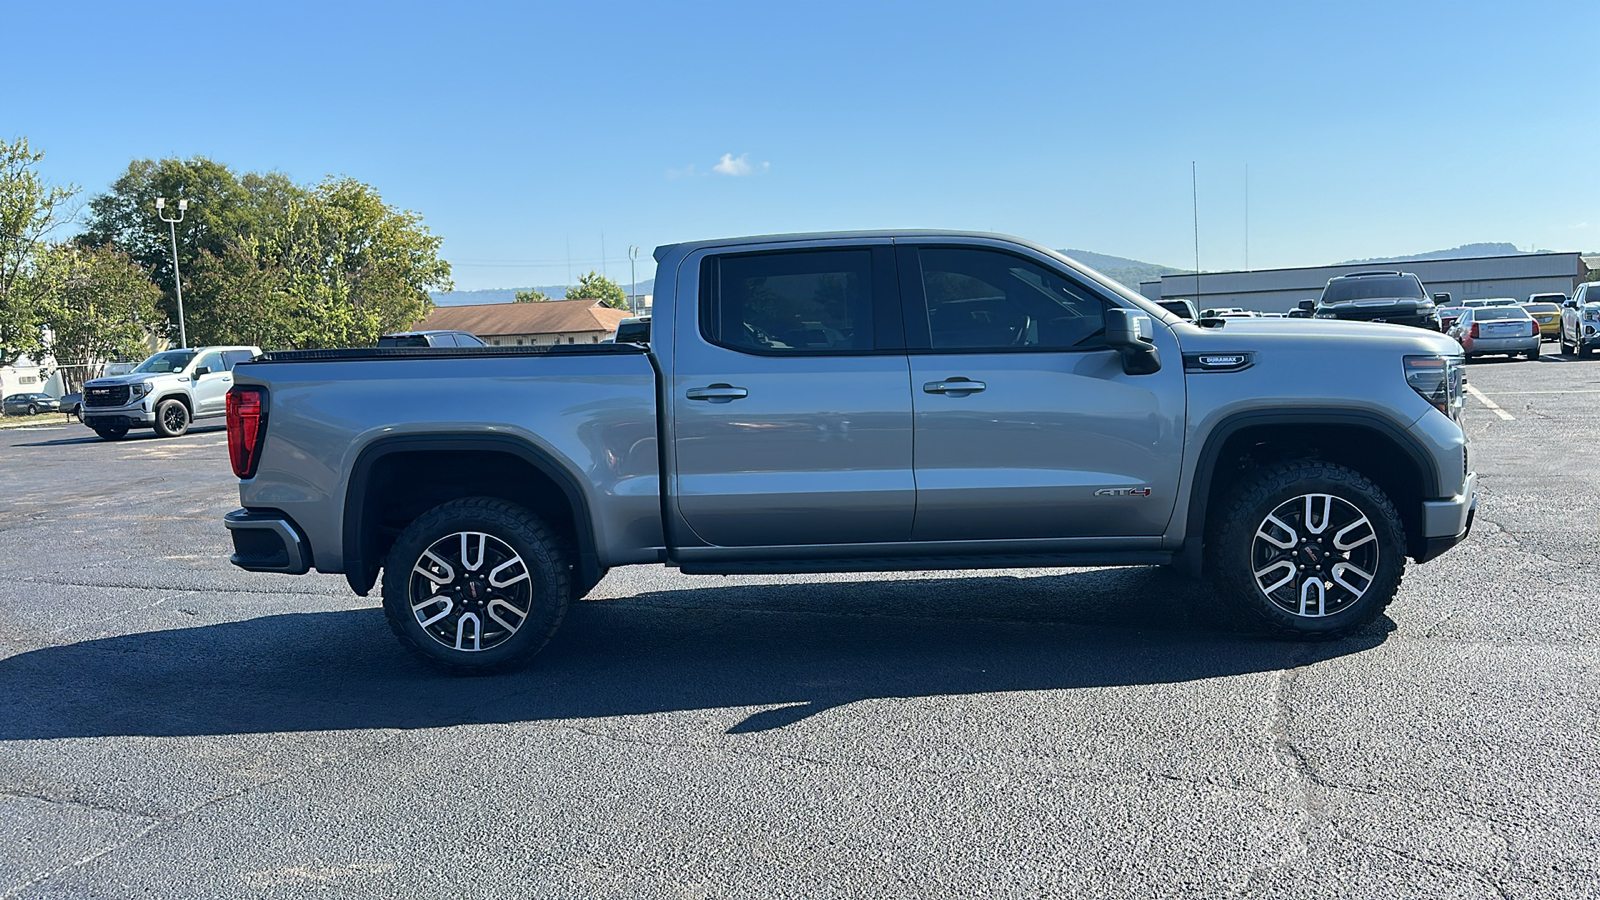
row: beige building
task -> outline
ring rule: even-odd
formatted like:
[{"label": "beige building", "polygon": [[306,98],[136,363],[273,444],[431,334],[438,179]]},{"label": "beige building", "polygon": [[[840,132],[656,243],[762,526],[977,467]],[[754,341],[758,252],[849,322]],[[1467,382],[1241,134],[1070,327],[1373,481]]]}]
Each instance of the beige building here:
[{"label": "beige building", "polygon": [[618,322],[629,315],[626,311],[609,308],[590,300],[555,301],[490,304],[436,308],[428,317],[415,326],[415,330],[453,330],[471,332],[493,346],[502,346],[598,343],[615,334]]}]

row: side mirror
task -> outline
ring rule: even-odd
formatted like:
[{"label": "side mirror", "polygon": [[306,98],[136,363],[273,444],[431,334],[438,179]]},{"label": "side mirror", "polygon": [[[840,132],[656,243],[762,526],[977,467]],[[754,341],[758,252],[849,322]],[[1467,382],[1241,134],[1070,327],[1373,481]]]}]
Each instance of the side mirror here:
[{"label": "side mirror", "polygon": [[206,375],[210,374],[212,370],[208,367],[204,366],[199,366],[193,372],[193,377],[197,379]]},{"label": "side mirror", "polygon": [[1570,298],[1563,302],[1563,308],[1576,308],[1578,304],[1576,300]]},{"label": "side mirror", "polygon": [[1150,317],[1134,310],[1119,307],[1108,309],[1105,314],[1105,339],[1108,347],[1121,353],[1124,374],[1135,375],[1151,374],[1160,370],[1161,365],[1157,349],[1154,345],[1154,326]]},{"label": "side mirror", "polygon": [[1317,300],[1307,299],[1303,299],[1297,303],[1297,309],[1303,310],[1309,312],[1314,311],[1317,304]]},{"label": "side mirror", "polygon": [[1451,301],[1451,294],[1447,292],[1433,293],[1432,298],[1435,304],[1441,306],[1448,306]]}]

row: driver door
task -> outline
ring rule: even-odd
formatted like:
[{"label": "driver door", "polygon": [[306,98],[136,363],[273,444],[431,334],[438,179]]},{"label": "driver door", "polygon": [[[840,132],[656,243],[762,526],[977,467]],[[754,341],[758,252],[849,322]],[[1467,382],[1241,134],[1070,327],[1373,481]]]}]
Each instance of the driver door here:
[{"label": "driver door", "polygon": [[191,392],[195,407],[195,418],[225,414],[226,395],[232,384],[232,374],[224,364],[221,353],[217,351],[211,351],[201,355],[190,372],[197,372],[203,367],[211,370],[203,375],[191,375]]}]

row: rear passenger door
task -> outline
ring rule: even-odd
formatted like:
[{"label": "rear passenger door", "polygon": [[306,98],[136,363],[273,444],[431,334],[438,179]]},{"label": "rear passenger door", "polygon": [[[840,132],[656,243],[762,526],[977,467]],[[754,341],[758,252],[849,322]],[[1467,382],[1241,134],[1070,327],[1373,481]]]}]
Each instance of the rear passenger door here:
[{"label": "rear passenger door", "polygon": [[918,495],[913,541],[1161,536],[1174,508],[1181,460],[1186,397],[1181,353],[1169,330],[1156,323],[1163,368],[1152,375],[1125,375],[1119,355],[1104,344],[1104,312],[1113,301],[1064,266],[1001,247],[933,243],[899,249],[914,416],[914,466]]},{"label": "rear passenger door", "polygon": [[776,245],[766,249],[692,255],[680,270],[673,336],[673,371],[669,374],[674,469],[672,494],[683,522],[707,545],[731,547],[899,542],[909,538],[916,498],[912,472],[911,401],[892,246],[885,239],[817,246]]}]

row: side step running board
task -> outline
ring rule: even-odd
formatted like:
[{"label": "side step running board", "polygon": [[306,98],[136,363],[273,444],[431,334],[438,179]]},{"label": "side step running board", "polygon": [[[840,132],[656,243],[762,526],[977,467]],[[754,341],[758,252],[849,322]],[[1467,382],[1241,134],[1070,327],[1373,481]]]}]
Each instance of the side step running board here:
[{"label": "side step running board", "polygon": [[997,568],[1091,567],[1165,565],[1174,562],[1174,554],[1169,551],[1124,551],[1071,553],[967,556],[899,557],[693,562],[679,564],[678,569],[687,574],[751,575],[762,574],[804,574]]}]

